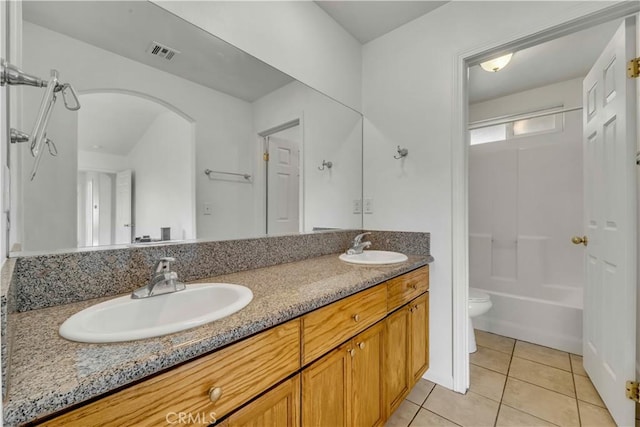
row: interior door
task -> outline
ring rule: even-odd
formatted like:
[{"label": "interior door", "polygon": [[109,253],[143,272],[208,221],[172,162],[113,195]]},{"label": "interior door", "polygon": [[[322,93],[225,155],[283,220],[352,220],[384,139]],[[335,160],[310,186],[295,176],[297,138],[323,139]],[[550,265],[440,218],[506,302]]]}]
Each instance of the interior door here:
[{"label": "interior door", "polygon": [[116,244],[124,244],[131,243],[133,238],[132,209],[132,170],[129,169],[121,171],[116,174],[116,210],[115,232]]},{"label": "interior door", "polygon": [[635,56],[635,24],[633,18],[628,18],[619,28],[583,82],[583,99],[585,222],[586,239],[585,258],[586,273],[583,340],[584,366],[604,402],[618,425],[634,425],[635,404],[624,397],[625,381],[635,379],[636,343],[636,221],[635,154],[636,138],[635,133],[636,119],[635,80],[626,78],[626,61]]},{"label": "interior door", "polygon": [[269,159],[268,172],[267,234],[272,235],[287,234],[299,232],[299,160],[300,154],[298,138],[299,132],[298,128],[294,127],[270,136],[268,140]]}]

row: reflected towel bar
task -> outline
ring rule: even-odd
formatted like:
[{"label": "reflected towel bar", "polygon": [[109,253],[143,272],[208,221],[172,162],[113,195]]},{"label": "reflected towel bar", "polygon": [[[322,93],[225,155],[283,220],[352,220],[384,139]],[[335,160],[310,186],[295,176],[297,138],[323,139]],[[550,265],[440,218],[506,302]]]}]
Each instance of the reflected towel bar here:
[{"label": "reflected towel bar", "polygon": [[209,169],[205,169],[204,173],[208,176],[210,177],[210,174],[214,173],[217,174],[223,174],[227,175],[240,176],[244,178],[245,180],[249,180],[252,176],[248,174],[238,173],[220,171],[216,171]]}]

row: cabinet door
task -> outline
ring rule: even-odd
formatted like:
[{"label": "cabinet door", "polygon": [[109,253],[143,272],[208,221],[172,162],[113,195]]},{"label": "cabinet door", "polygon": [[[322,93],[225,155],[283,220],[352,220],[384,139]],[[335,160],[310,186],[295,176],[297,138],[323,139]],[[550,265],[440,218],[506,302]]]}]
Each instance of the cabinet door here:
[{"label": "cabinet door", "polygon": [[229,417],[227,421],[229,427],[258,427],[263,426],[296,427],[300,427],[300,374],[286,381]]},{"label": "cabinet door", "polygon": [[351,355],[356,352],[349,341],[323,357],[303,370],[302,375],[302,424],[306,427],[311,427],[315,426],[322,427],[330,426],[335,427],[348,426],[351,418],[350,408],[351,392]]},{"label": "cabinet door", "polygon": [[352,383],[353,387],[352,400],[352,421],[351,425],[361,427],[369,427],[383,425],[385,417],[383,363],[384,351],[384,322],[380,322],[360,334],[352,340],[355,350],[352,359]]},{"label": "cabinet door", "polygon": [[384,372],[386,384],[385,399],[387,414],[393,413],[402,402],[410,390],[412,373],[410,372],[409,359],[410,341],[409,337],[410,323],[410,312],[408,307],[404,307],[388,316],[385,322],[385,368]]},{"label": "cabinet door", "polygon": [[409,303],[411,316],[410,349],[410,371],[412,378],[412,385],[420,379],[429,366],[429,294],[427,293],[422,296]]}]

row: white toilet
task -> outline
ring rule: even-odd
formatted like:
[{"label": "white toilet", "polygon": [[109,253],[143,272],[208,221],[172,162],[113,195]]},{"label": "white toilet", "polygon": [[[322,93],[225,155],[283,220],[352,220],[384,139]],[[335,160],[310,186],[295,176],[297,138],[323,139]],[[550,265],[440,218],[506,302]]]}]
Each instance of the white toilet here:
[{"label": "white toilet", "polygon": [[477,351],[474,329],[472,319],[474,317],[487,313],[492,306],[492,303],[489,294],[474,288],[469,287],[469,310],[468,308],[469,315],[469,328],[468,332],[469,342],[468,340],[469,348],[469,353],[473,353]]}]

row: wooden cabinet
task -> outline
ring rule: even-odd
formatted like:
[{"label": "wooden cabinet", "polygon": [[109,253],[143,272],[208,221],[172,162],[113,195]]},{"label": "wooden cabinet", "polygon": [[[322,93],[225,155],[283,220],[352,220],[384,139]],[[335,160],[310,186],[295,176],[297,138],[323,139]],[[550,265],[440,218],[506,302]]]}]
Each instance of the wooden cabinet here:
[{"label": "wooden cabinet", "polygon": [[259,427],[263,426],[296,427],[300,427],[300,374],[297,375],[281,384],[230,416],[223,425],[226,427]]},{"label": "wooden cabinet", "polygon": [[352,366],[352,397],[351,401],[352,405],[352,426],[375,426],[382,425],[386,419],[386,412],[384,404],[384,374],[383,367],[384,353],[384,322],[379,322],[353,339],[354,354],[351,358]]},{"label": "wooden cabinet", "polygon": [[351,353],[354,351],[350,341],[334,350],[302,371],[302,425],[307,426],[322,426],[343,427],[349,425],[351,407],[348,403],[351,395]]},{"label": "wooden cabinet", "polygon": [[302,335],[303,355],[302,364],[306,365],[337,346],[385,317],[387,313],[387,290],[383,284],[356,294],[302,316]]},{"label": "wooden cabinet", "polygon": [[412,375],[408,364],[410,347],[410,332],[411,313],[407,305],[388,316],[385,322],[385,365],[386,387],[385,393],[386,409],[389,414],[393,413],[402,402],[405,396],[410,392]]},{"label": "wooden cabinet", "polygon": [[388,312],[391,312],[412,300],[425,292],[429,289],[429,266],[425,266],[387,281],[387,287],[388,295],[387,299],[388,303]]},{"label": "wooden cabinet", "polygon": [[299,369],[300,365],[300,321],[296,319],[239,342],[214,353],[184,364],[166,372],[48,421],[43,425],[54,426],[86,426],[90,425],[111,426],[133,425],[140,426],[154,426],[167,424],[182,417],[188,421],[190,416],[194,424],[202,423],[202,417],[219,419]]},{"label": "wooden cabinet", "polygon": [[428,316],[428,308],[429,294],[425,293],[394,312],[385,319],[385,370],[386,380],[385,405],[389,414],[396,410],[413,387],[426,371],[429,365]]},{"label": "wooden cabinet", "polygon": [[382,425],[386,419],[386,413],[384,405],[384,378],[383,374],[384,324],[379,322],[303,370],[302,375],[302,422],[304,426],[360,426],[365,427]]},{"label": "wooden cabinet", "polygon": [[408,304],[410,313],[410,346],[411,350],[410,355],[410,370],[412,378],[412,384],[415,384],[427,370],[429,366],[429,294],[427,293]]}]

